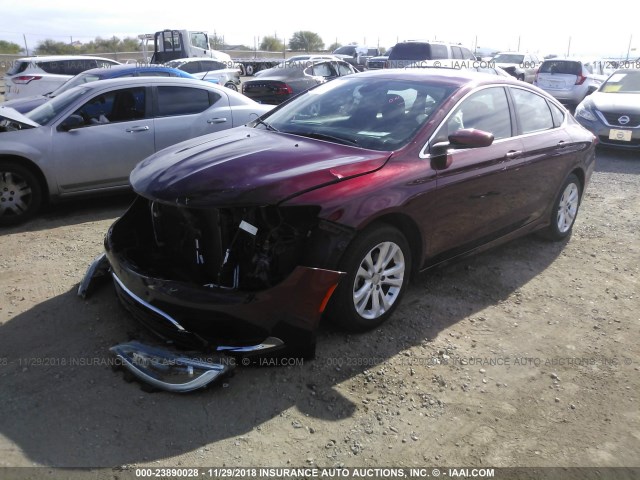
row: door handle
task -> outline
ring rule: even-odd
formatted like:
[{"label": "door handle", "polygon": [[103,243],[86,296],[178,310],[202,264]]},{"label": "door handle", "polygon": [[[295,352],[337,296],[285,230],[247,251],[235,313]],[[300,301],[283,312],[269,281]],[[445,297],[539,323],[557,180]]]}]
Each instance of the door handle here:
[{"label": "door handle", "polygon": [[149,126],[132,126],[134,127],[127,128],[125,131],[128,133],[132,133],[148,131],[149,130]]},{"label": "door handle", "polygon": [[207,121],[208,124],[218,124],[227,122],[227,118],[223,117],[219,117],[217,118],[212,118],[208,120]]},{"label": "door handle", "polygon": [[561,141],[558,142],[557,146],[560,148],[565,148],[569,145],[566,142],[561,140]]},{"label": "door handle", "polygon": [[513,159],[519,157],[522,153],[522,151],[513,151],[513,150],[506,153],[505,156],[506,159]]}]

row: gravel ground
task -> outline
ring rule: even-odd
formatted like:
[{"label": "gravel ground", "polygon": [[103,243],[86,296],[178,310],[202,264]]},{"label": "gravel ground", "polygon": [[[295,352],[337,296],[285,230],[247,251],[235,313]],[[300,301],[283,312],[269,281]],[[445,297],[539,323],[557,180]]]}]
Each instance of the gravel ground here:
[{"label": "gravel ground", "polygon": [[556,245],[529,236],[468,260],[424,275],[414,282],[391,322],[368,334],[348,335],[327,324],[321,329],[316,360],[286,366],[238,369],[236,375],[218,386],[190,395],[143,392],[137,383],[127,383],[107,365],[109,346],[139,335],[139,327],[119,305],[109,285],[84,302],[75,295],[76,287],[91,259],[102,251],[102,239],[109,225],[126,209],[130,196],[63,204],[25,225],[0,231],[0,466],[114,467],[123,465],[174,466],[495,466],[640,466],[640,371],[640,159],[637,154],[602,150],[571,238]]}]

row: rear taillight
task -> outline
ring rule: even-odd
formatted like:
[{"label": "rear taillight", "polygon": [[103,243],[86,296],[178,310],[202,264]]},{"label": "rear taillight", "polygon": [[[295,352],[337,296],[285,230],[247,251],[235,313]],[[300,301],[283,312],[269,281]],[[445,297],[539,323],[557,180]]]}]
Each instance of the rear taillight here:
[{"label": "rear taillight", "polygon": [[282,84],[278,84],[273,87],[273,93],[276,95],[288,95],[293,94],[293,92],[292,87],[285,83],[280,83]]},{"label": "rear taillight", "polygon": [[582,85],[586,79],[588,77],[581,75],[583,74],[579,74],[576,80],[575,85]]},{"label": "rear taillight", "polygon": [[13,83],[18,84],[27,84],[34,80],[38,80],[42,78],[42,76],[29,75],[25,75],[23,76],[15,77],[12,79]]}]

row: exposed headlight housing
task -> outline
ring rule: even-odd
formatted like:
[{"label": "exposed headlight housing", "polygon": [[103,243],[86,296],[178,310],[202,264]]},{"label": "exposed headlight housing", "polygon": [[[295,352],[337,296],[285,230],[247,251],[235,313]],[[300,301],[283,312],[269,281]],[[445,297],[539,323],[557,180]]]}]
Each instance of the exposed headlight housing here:
[{"label": "exposed headlight housing", "polygon": [[235,365],[235,360],[231,357],[222,357],[216,360],[191,358],[162,348],[148,346],[138,342],[134,341],[113,346],[110,350],[121,362],[121,366],[130,372],[138,379],[158,389],[174,392],[189,392],[204,387],[228,373]]}]

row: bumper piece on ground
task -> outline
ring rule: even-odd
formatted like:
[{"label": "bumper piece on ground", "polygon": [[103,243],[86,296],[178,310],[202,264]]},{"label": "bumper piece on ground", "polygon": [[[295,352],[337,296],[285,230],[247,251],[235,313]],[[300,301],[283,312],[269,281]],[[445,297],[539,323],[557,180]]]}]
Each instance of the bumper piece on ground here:
[{"label": "bumper piece on ground", "polygon": [[84,299],[91,293],[98,282],[107,279],[110,266],[105,253],[102,253],[95,258],[87,270],[79,286],[77,294]]}]

